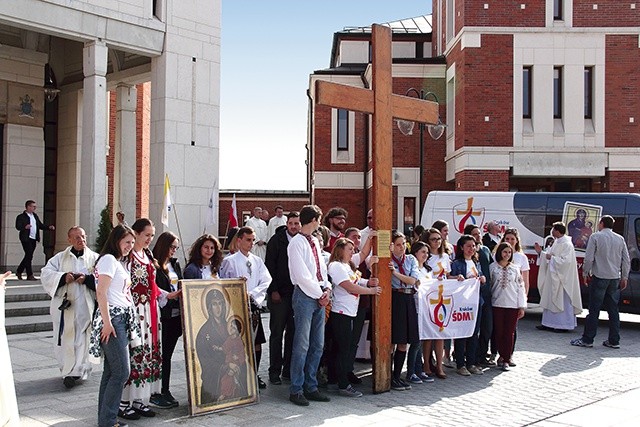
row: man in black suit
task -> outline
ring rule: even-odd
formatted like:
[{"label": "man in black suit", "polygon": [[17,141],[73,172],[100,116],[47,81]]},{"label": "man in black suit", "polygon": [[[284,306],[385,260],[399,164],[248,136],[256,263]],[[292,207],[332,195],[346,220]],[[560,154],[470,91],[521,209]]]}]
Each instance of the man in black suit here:
[{"label": "man in black suit", "polygon": [[[288,214],[286,226],[281,226],[267,244],[267,248],[265,264],[273,279],[267,291],[268,296],[267,305],[270,311],[270,331],[269,347],[270,355],[269,378],[272,384],[282,384],[281,374],[285,379],[290,379],[290,368],[294,329],[292,301],[293,287],[289,273],[287,248],[290,240],[300,231],[301,226],[298,212],[293,211]],[[285,339],[284,356],[282,347],[283,335]]]},{"label": "man in black suit", "polygon": [[26,270],[27,276],[27,280],[35,280],[32,269],[32,258],[38,241],[40,241],[40,230],[46,229],[53,230],[56,228],[52,225],[46,227],[40,220],[38,216],[35,212],[37,206],[35,201],[28,199],[25,203],[25,211],[17,216],[15,225],[19,233],[19,238],[25,253],[24,257],[17,269],[16,275],[19,280],[22,280],[22,272]]},{"label": "man in black suit", "polygon": [[496,245],[500,242],[501,238],[500,231],[500,227],[493,221],[489,221],[487,224],[487,231],[484,235],[482,239],[482,244],[488,248],[492,252]]}]

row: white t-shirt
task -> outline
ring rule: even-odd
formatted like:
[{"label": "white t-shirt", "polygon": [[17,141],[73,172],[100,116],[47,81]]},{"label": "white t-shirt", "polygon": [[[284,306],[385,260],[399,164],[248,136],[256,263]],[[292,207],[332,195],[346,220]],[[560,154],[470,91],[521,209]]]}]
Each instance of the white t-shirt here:
[{"label": "white t-shirt", "polygon": [[467,277],[465,278],[471,278],[478,277],[481,275],[480,274],[477,269],[475,262],[471,260],[465,260],[466,265]]},{"label": "white t-shirt", "polygon": [[[98,262],[95,268],[96,277],[103,275],[110,277],[112,279],[107,292],[107,301],[110,306],[125,307],[133,306],[133,302],[130,289],[131,287],[131,279],[129,273],[122,263],[117,260],[114,256],[109,254],[103,256]],[[99,279],[96,285],[99,286]]]},{"label": "white t-shirt", "polygon": [[521,272],[528,271],[530,270],[530,267],[529,262],[527,257],[524,253],[520,252],[514,252],[512,262],[517,266],[518,266]]},{"label": "white t-shirt", "polygon": [[432,269],[432,274],[435,279],[443,275],[444,275],[446,279],[446,275],[451,272],[451,261],[446,253],[442,255],[434,254],[436,255],[431,255],[427,261],[427,263]]},{"label": "white t-shirt", "polygon": [[328,269],[328,273],[332,280],[333,297],[331,311],[353,317],[357,315],[359,300],[359,294],[351,294],[339,284],[345,281],[349,281],[357,285],[361,284],[366,286],[366,280],[359,280],[359,272],[354,272],[348,264],[342,262],[334,261],[329,264]]}]

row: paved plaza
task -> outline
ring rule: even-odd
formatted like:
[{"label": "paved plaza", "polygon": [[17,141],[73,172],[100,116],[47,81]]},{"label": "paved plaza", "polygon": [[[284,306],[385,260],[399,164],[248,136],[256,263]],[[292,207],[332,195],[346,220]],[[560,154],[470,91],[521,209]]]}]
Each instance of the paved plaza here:
[{"label": "paved plaza", "polygon": [[[181,403],[180,407],[167,410],[158,409],[156,418],[127,422],[132,426],[176,425],[183,426],[238,425],[332,425],[341,424],[351,426],[379,425],[472,426],[583,426],[636,425],[640,412],[640,357],[640,323],[624,322],[621,333],[621,349],[608,349],[600,344],[606,337],[606,329],[602,323],[593,349],[569,346],[569,340],[580,333],[560,334],[535,330],[540,317],[535,311],[528,313],[519,326],[515,368],[508,372],[490,369],[480,376],[462,377],[449,368],[449,377],[431,384],[415,385],[411,391],[372,394],[370,375],[365,376],[363,385],[357,387],[366,394],[356,399],[333,395],[330,403],[314,403],[303,409],[288,402],[288,385],[270,386],[260,394],[259,404],[214,414],[190,418],[188,414],[186,385],[182,341],[174,358],[174,369],[172,373],[172,393]],[[52,355],[52,332],[38,332],[8,336],[21,418],[23,427],[50,426],[82,426],[97,425],[97,395],[102,366],[97,366],[88,381],[70,390],[64,388]],[[267,379],[268,354],[265,350],[260,371],[262,378]],[[361,373],[370,372],[370,366],[358,364]],[[268,313],[262,318],[268,334]]]}]

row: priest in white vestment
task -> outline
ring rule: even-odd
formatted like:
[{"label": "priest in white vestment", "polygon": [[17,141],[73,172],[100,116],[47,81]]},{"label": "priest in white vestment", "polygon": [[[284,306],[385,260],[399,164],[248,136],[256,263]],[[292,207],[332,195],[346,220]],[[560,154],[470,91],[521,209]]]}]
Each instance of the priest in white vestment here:
[{"label": "priest in white vestment", "polygon": [[254,254],[259,257],[264,261],[266,257],[266,252],[268,237],[268,227],[265,221],[261,219],[262,209],[261,207],[255,207],[253,211],[254,215],[248,219],[245,225],[253,229],[255,233],[255,243],[251,251]]},{"label": "priest in white vestment", "polygon": [[79,227],[72,227],[67,234],[70,246],[50,259],[42,270],[41,275],[41,282],[46,292],[52,297],[50,309],[53,325],[54,353],[59,365],[64,385],[68,388],[73,387],[79,379],[85,380],[92,369],[88,359],[88,353],[93,315],[95,306],[95,279],[93,275],[94,265],[99,255],[87,247],[85,231]]},{"label": "priest in white vestment", "polygon": [[582,305],[576,257],[574,246],[570,237],[566,235],[566,226],[561,222],[553,223],[552,234],[556,240],[552,246],[543,250],[537,242],[535,248],[540,257],[540,266],[538,274],[538,287],[540,294],[540,305],[543,309],[542,324],[538,329],[560,331],[572,330],[577,326],[576,315],[582,313]]},{"label": "priest in white vestment", "polygon": [[276,230],[280,227],[287,224],[287,218],[284,214],[284,210],[283,210],[282,206],[276,206],[275,211],[276,215],[270,219],[268,224],[268,228],[267,243],[274,234],[275,234]]}]

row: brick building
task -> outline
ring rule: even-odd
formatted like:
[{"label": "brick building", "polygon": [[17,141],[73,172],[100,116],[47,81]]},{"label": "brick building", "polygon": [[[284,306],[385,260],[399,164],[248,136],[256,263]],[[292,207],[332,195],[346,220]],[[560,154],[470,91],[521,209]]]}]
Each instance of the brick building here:
[{"label": "brick building", "polygon": [[[514,191],[600,191],[633,192],[640,181],[640,127],[640,81],[635,74],[640,65],[640,14],[635,3],[616,0],[539,0],[511,2],[482,2],[455,0],[433,0],[433,15],[388,23],[393,31],[393,93],[405,95],[410,87],[435,94],[440,103],[440,116],[447,125],[445,136],[435,141],[425,131],[421,165],[418,125],[411,136],[394,129],[393,144],[394,227],[406,230],[414,224],[428,192],[435,189]],[[313,105],[308,140],[312,200],[323,208],[340,204],[351,212],[349,224],[362,225],[370,198],[370,119],[368,115]],[[370,27],[358,27],[335,33],[329,68],[313,72],[308,90],[313,99],[315,80],[323,79],[367,88],[370,83]]]}]

